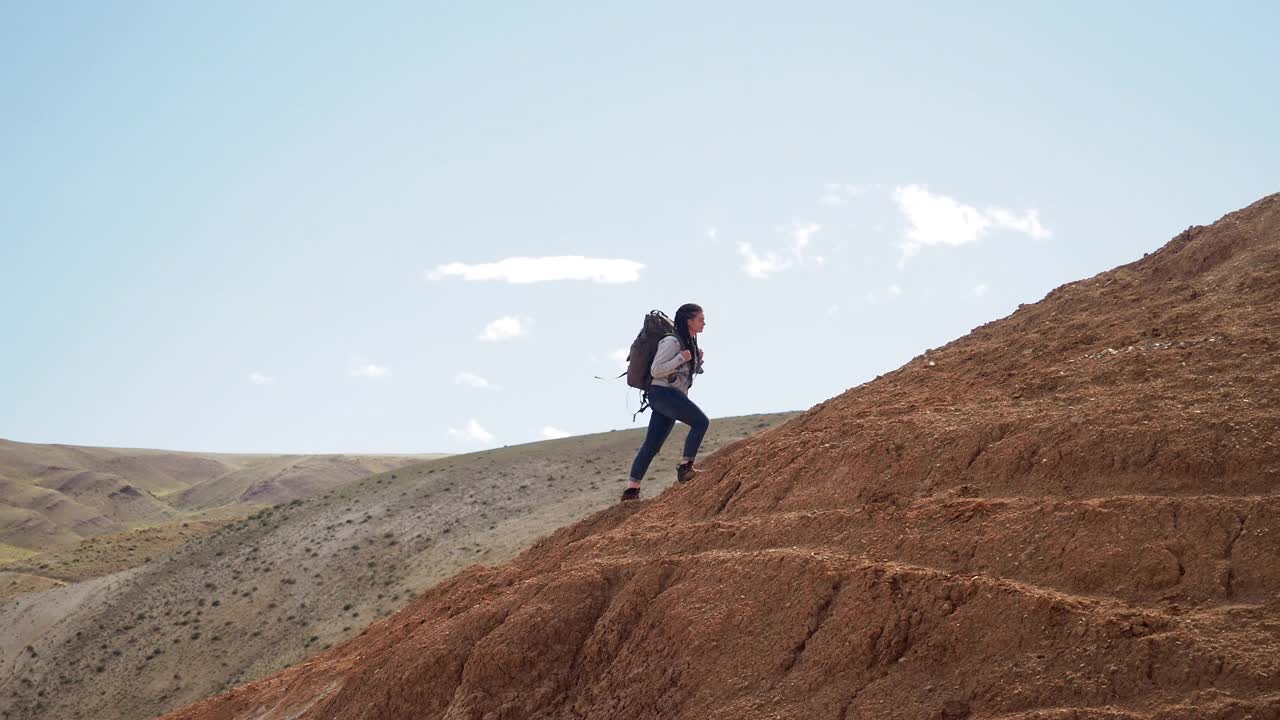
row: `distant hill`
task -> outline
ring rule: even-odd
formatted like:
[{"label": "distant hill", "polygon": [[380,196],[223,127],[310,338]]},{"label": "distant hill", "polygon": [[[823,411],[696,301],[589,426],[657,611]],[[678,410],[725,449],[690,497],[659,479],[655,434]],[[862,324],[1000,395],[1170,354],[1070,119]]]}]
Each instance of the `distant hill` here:
[{"label": "distant hill", "polygon": [[[0,605],[0,696],[8,705],[9,719],[145,719],[305,659],[362,631],[370,621],[394,613],[422,590],[473,564],[502,562],[549,533],[592,512],[616,504],[643,432],[643,428],[526,444],[413,464],[258,512],[139,565],[137,558],[174,539],[148,529],[93,538],[66,552],[30,558],[13,565],[80,582],[29,594]],[[713,420],[703,454],[783,422],[791,413]],[[685,428],[679,425],[652,466],[645,493],[652,495],[671,485]],[[266,478],[286,469],[274,462]],[[109,567],[118,572],[93,578]]]},{"label": "distant hill", "polygon": [[237,506],[254,508],[311,496],[365,476],[441,455],[384,456],[380,455],[237,455],[33,444],[0,440],[0,563],[37,552],[66,549],[86,538],[140,526],[161,524],[192,516],[190,512]]},{"label": "distant hill", "polygon": [[187,510],[198,510],[238,503],[272,505],[310,496],[332,489],[344,483],[415,462],[440,456],[411,456],[306,455],[269,458],[204,481],[169,496],[172,506]]}]

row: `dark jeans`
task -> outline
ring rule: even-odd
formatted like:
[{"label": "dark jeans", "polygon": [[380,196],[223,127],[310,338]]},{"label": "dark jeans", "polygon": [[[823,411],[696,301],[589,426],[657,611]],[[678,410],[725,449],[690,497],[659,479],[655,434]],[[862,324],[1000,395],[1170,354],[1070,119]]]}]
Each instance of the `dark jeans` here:
[{"label": "dark jeans", "polygon": [[648,393],[651,415],[646,437],[633,462],[629,478],[638,481],[642,480],[652,460],[661,449],[677,420],[691,427],[685,442],[683,456],[691,460],[695,457],[709,425],[709,419],[683,392],[663,386],[651,386]]}]

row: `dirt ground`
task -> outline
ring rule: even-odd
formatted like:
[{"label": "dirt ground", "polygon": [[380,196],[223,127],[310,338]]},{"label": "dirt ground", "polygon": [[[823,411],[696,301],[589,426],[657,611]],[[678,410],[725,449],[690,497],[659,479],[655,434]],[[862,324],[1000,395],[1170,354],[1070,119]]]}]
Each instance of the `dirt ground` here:
[{"label": "dirt ground", "polygon": [[559,531],[503,566],[473,568],[426,591],[402,611],[307,662],[167,716],[176,719],[388,718],[742,718],[1071,720],[1242,720],[1280,717],[1280,361],[1280,194],[1203,227],[1191,228],[1142,260],[1070,285],[760,435],[732,444],[710,458],[700,479],[634,505],[615,506]]}]

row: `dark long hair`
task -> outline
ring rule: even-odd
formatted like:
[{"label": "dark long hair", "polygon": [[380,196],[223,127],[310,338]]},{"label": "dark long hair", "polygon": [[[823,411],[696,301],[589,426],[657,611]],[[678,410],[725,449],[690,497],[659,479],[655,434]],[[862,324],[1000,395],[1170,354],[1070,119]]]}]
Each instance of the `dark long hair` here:
[{"label": "dark long hair", "polygon": [[683,347],[692,352],[692,362],[690,376],[690,383],[692,384],[693,377],[698,371],[701,365],[696,337],[691,335],[688,328],[689,320],[704,311],[702,307],[693,303],[688,303],[679,307],[675,314],[673,322],[675,326],[675,332]]}]

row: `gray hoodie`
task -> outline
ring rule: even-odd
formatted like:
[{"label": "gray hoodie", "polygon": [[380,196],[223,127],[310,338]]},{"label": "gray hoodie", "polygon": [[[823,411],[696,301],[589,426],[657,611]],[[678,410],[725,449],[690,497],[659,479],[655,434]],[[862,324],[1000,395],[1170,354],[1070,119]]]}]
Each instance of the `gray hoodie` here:
[{"label": "gray hoodie", "polygon": [[[691,385],[690,374],[694,362],[682,360],[681,353],[684,349],[678,337],[674,335],[669,335],[661,340],[656,351],[650,370],[653,379],[651,385],[669,387],[677,390],[687,395]],[[700,366],[697,373],[704,372]]]}]

